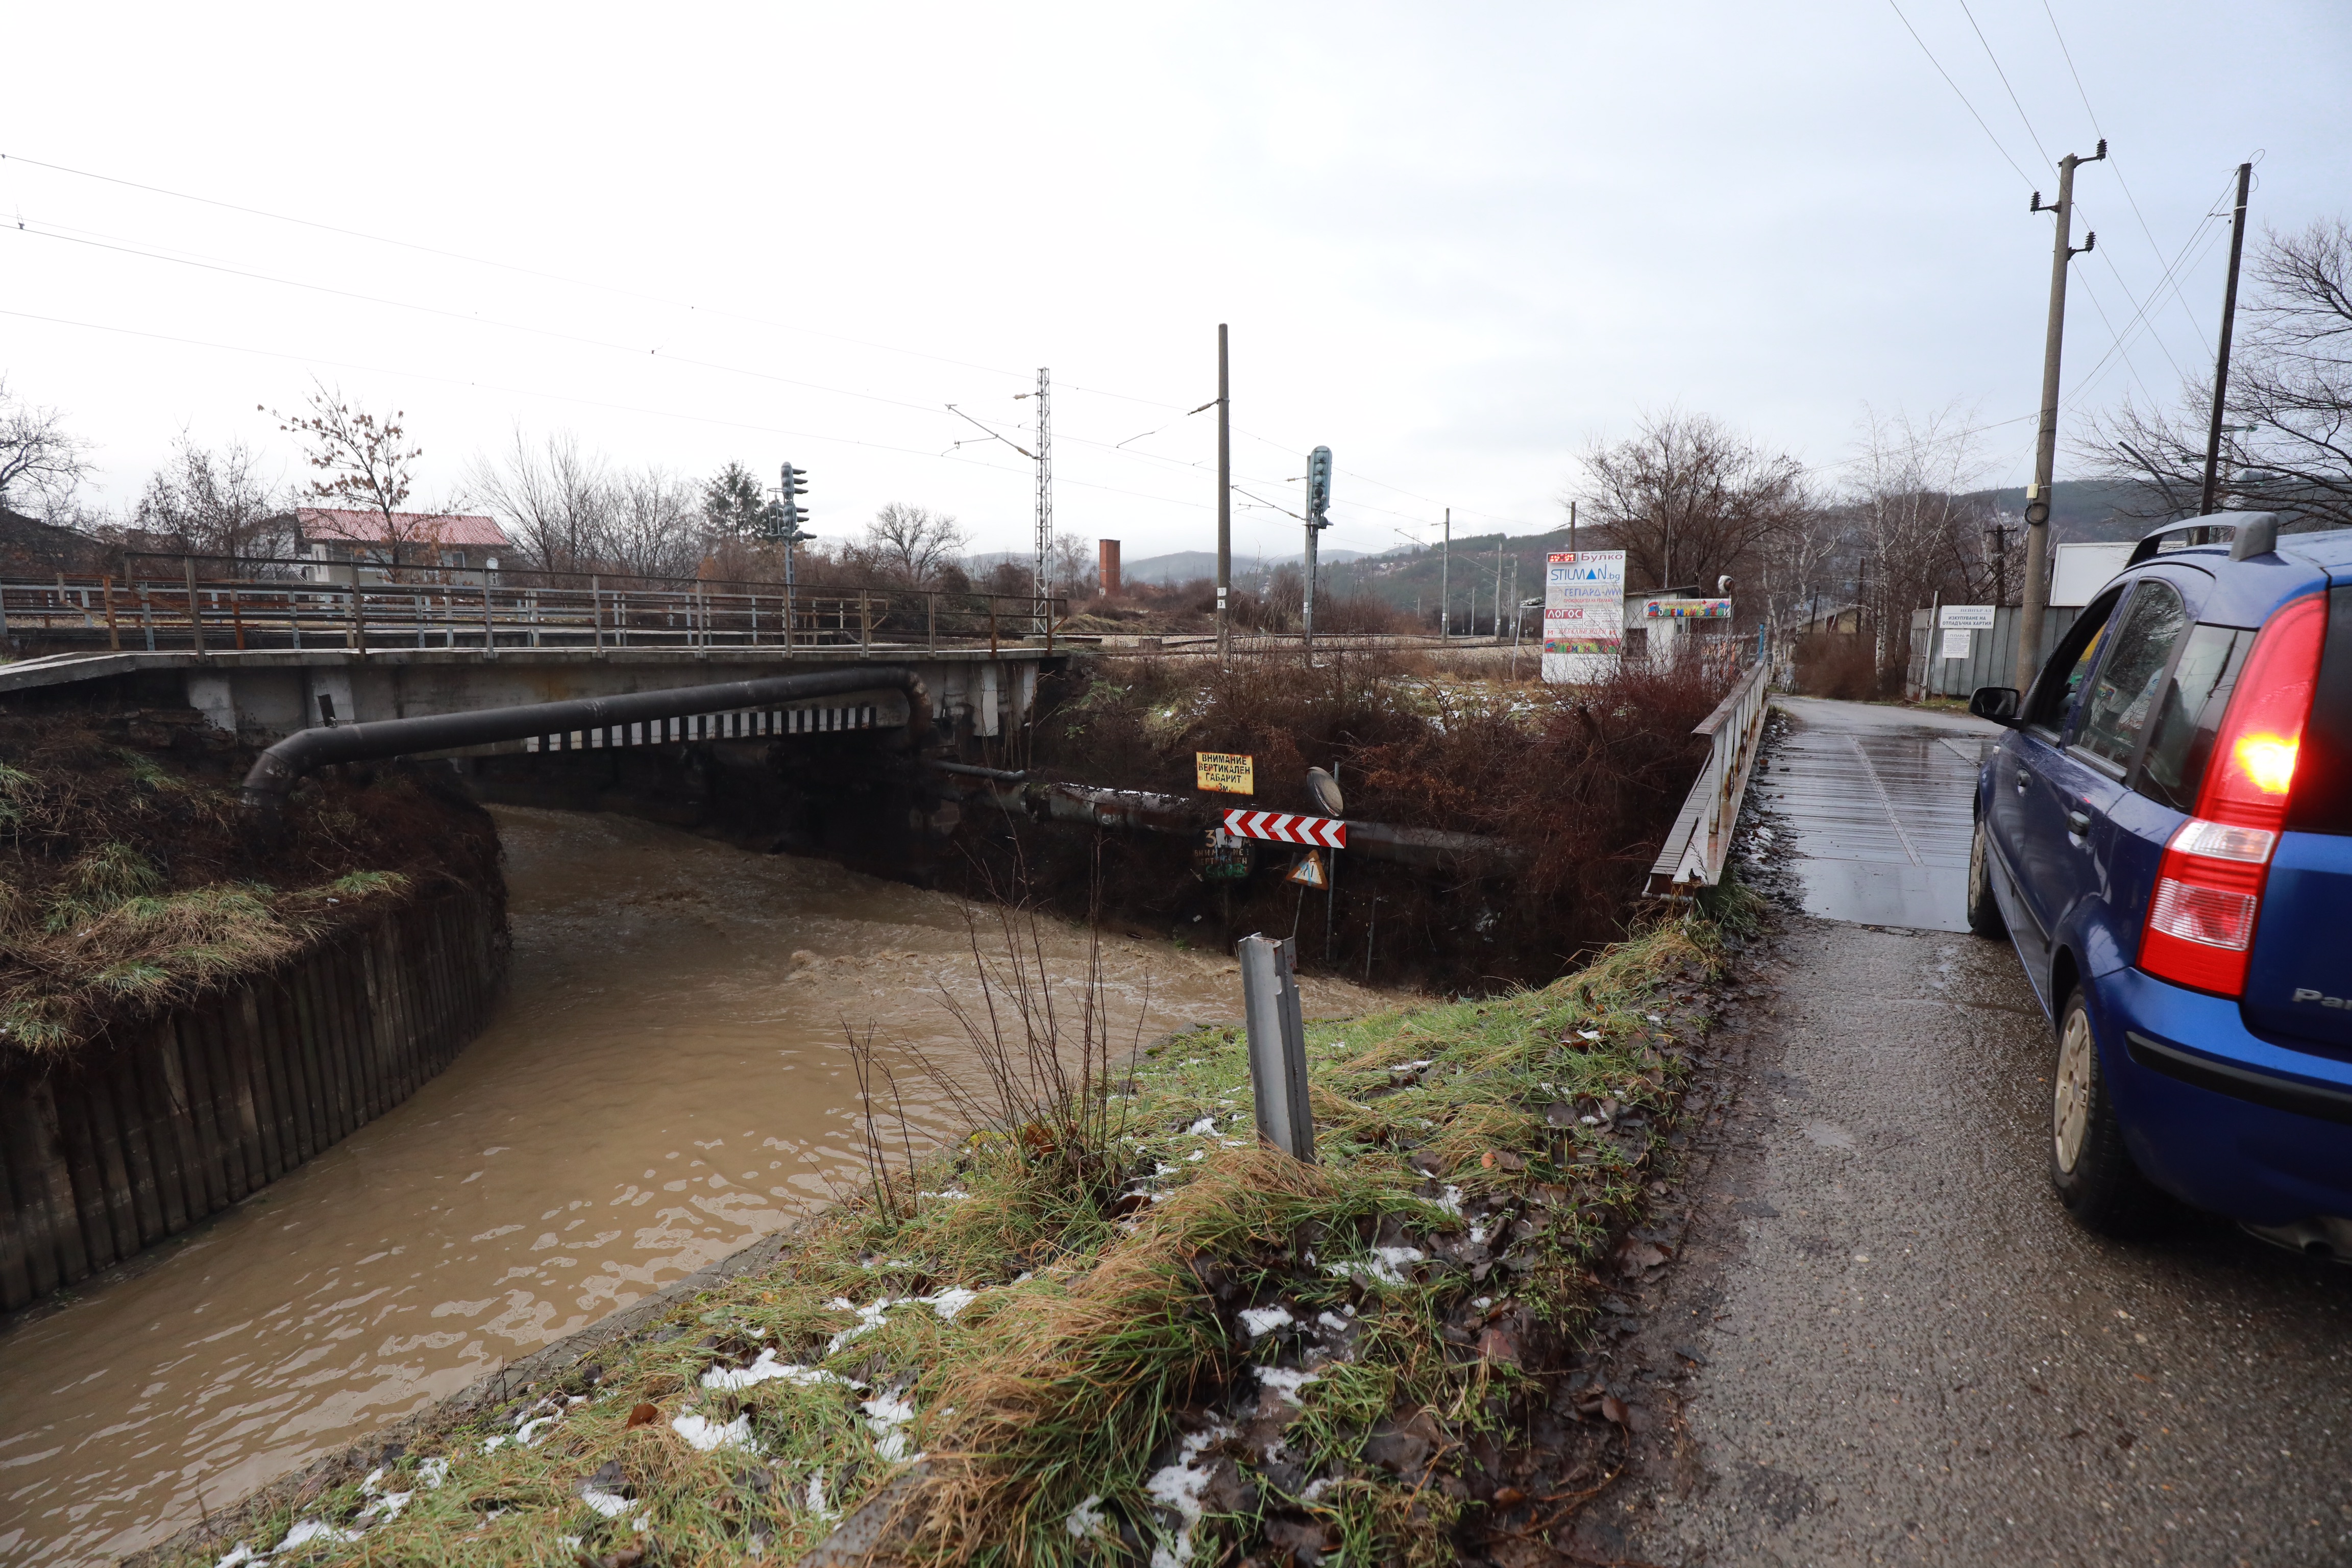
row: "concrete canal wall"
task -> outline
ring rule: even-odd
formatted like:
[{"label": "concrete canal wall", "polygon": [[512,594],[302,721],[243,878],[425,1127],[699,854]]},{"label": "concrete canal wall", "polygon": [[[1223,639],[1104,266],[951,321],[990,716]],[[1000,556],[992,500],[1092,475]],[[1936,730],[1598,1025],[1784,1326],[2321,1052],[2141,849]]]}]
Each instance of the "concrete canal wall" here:
[{"label": "concrete canal wall", "polygon": [[506,972],[504,894],[494,889],[442,889],[337,933],[286,966],[83,1047],[56,1065],[21,1057],[0,1065],[0,1309],[20,1308],[159,1243],[248,1195],[402,1101],[446,1066],[483,1025]]}]

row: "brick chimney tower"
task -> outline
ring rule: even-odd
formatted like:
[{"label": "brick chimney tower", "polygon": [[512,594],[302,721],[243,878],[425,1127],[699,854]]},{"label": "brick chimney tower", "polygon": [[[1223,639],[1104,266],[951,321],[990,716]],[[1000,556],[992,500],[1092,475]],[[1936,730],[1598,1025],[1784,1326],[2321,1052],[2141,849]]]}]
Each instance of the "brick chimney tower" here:
[{"label": "brick chimney tower", "polygon": [[1120,573],[1120,541],[1106,539],[1097,541],[1100,591],[1105,598],[1116,598],[1121,595]]}]

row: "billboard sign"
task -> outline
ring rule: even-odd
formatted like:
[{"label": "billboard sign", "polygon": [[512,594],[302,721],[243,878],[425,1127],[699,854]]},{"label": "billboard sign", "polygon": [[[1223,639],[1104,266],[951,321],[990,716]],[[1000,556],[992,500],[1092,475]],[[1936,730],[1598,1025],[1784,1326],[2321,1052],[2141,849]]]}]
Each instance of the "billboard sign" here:
[{"label": "billboard sign", "polygon": [[1625,552],[1615,550],[1551,552],[1547,559],[1541,668],[1543,680],[1552,683],[1589,683],[1609,679],[1619,669],[1623,644]]},{"label": "billboard sign", "polygon": [[1658,597],[1644,600],[1643,610],[1643,619],[1651,620],[1730,619],[1733,614],[1733,602],[1728,598],[1702,598]]}]

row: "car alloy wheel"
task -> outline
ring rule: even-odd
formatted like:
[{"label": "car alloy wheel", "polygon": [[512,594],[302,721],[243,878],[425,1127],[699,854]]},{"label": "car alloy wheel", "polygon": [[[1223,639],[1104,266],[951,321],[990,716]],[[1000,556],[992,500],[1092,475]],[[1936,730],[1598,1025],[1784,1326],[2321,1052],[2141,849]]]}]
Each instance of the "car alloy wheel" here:
[{"label": "car alloy wheel", "polygon": [[2070,1174],[2077,1169],[2089,1124],[2096,1064],[2095,1048],[2087,1014],[2077,1007],[2067,1014],[2054,1075],[2053,1114],[2054,1160],[2060,1172]]}]

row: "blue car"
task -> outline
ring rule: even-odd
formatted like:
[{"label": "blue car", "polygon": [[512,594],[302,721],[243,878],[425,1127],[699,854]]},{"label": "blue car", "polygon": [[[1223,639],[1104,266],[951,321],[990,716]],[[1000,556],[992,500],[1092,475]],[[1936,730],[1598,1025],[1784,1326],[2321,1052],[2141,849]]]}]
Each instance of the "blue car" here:
[{"label": "blue car", "polygon": [[2029,694],[2000,687],[1976,691],[1969,710],[2008,728],[1978,779],[1967,914],[1979,935],[2009,936],[2055,1027],[2050,1172],[2058,1195],[2078,1222],[2109,1235],[2145,1233],[2179,1202],[2231,1217],[2270,1240],[2352,1261],[2352,529],[2280,536],[2274,515],[2227,512],[2153,532],[2059,642]]}]

